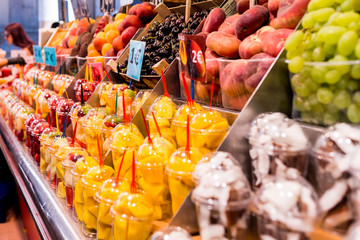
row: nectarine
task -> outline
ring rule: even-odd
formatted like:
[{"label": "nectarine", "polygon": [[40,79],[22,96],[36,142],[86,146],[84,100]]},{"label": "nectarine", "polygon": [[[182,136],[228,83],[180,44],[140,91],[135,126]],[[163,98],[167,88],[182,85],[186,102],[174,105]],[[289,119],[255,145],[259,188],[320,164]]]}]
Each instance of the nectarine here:
[{"label": "nectarine", "polygon": [[110,29],[112,30],[109,30],[106,34],[106,40],[108,43],[112,43],[113,40],[118,36],[119,36],[119,35],[118,31],[117,31]]},{"label": "nectarine", "polygon": [[74,46],[78,38],[78,36],[74,36],[70,35],[68,38],[67,44],[69,48],[75,47]]},{"label": "nectarine", "polygon": [[113,48],[113,47],[111,43],[105,43],[102,48],[101,53],[104,57],[105,55],[109,50]]},{"label": "nectarine", "polygon": [[235,58],[239,57],[238,49],[241,42],[239,39],[238,39],[233,35],[226,33],[217,32],[214,32],[210,33],[206,40],[206,46],[210,49],[215,52],[219,55],[225,57],[231,58]]},{"label": "nectarine", "polygon": [[115,51],[116,52],[120,51],[122,49],[126,46],[122,41],[122,37],[121,36],[117,36],[113,41],[112,44]]},{"label": "nectarine", "polygon": [[138,8],[140,4],[136,4],[132,6],[131,7],[129,10],[129,15],[136,15],[137,13],[137,8]]},{"label": "nectarine", "polygon": [[116,13],[115,20],[116,21],[123,19],[128,15],[124,13],[118,13],[117,15]]},{"label": "nectarine", "polygon": [[96,50],[92,50],[88,52],[88,57],[97,57],[102,55]]},{"label": "nectarine", "polygon": [[208,32],[210,33],[214,31],[217,31],[218,29],[224,21],[226,17],[224,10],[223,10],[220,8],[214,8],[209,14],[206,19],[203,27],[202,32]]},{"label": "nectarine", "polygon": [[130,41],[137,31],[138,29],[135,27],[131,26],[127,28],[122,32],[121,37],[123,44],[126,46]]},{"label": "nectarine", "polygon": [[127,28],[131,26],[138,27],[136,28],[140,28],[144,25],[143,24],[141,20],[138,16],[134,15],[129,15],[125,17],[122,22],[119,26],[119,32],[121,32]]},{"label": "nectarine", "polygon": [[96,37],[93,41],[94,48],[99,52],[101,52],[103,45],[107,42],[104,38]]},{"label": "nectarine", "polygon": [[147,23],[151,21],[156,15],[157,13],[155,10],[155,5],[152,4],[148,2],[144,2],[139,5],[136,10],[136,15],[144,22],[142,23]]}]

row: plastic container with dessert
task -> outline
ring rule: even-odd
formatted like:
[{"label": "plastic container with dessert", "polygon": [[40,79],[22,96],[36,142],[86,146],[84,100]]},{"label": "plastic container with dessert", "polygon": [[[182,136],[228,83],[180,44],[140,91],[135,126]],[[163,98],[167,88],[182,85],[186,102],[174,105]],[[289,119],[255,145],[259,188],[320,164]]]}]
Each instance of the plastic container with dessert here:
[{"label": "plastic container with dessert", "polygon": [[143,192],[139,191],[138,193],[126,193],[121,194],[110,210],[113,218],[113,228],[114,240],[132,239],[143,240],[148,239],[150,235],[153,228],[154,213],[154,209],[150,199]]},{"label": "plastic container with dessert", "polygon": [[360,131],[356,128],[344,123],[340,123],[326,129],[324,133],[318,138],[312,150],[312,155],[315,168],[318,192],[320,197],[319,202],[321,208],[325,214],[322,224],[322,228],[328,231],[344,235],[347,231],[350,225],[358,215],[359,211],[358,183],[359,177],[357,167],[358,164],[354,160],[359,152]]},{"label": "plastic container with dessert", "polygon": [[86,174],[82,178],[81,182],[83,189],[83,215],[82,230],[84,235],[88,237],[95,237],[97,233],[97,229],[98,207],[99,205],[95,198],[96,193],[99,191],[102,185],[105,181],[113,176],[114,172],[113,168],[106,166],[101,167],[98,165],[88,170]]},{"label": "plastic container with dessert", "polygon": [[249,153],[252,160],[253,176],[253,187],[256,189],[260,187],[264,178],[268,175],[274,175],[288,168],[296,169],[301,175],[306,176],[309,161],[308,154],[308,140],[303,131],[299,123],[291,119],[288,119],[283,113],[263,113],[258,116],[252,121],[250,131],[248,137],[250,145],[250,149]]},{"label": "plastic container with dessert", "polygon": [[[70,121],[70,114],[69,114],[73,105],[74,105],[74,101],[71,99],[62,99],[58,104],[56,109],[56,113],[58,118],[58,122],[60,131],[63,132],[65,127],[69,126],[71,122]],[[65,122],[65,117],[66,119],[66,124]],[[66,125],[64,126],[65,123]]]},{"label": "plastic container with dessert", "polygon": [[79,71],[80,68],[78,68],[77,61],[77,56],[73,56],[67,55],[69,56],[65,56],[65,63],[66,69],[65,67],[66,72],[68,72],[70,74],[75,76]]},{"label": "plastic container with dessert", "polygon": [[282,240],[295,239],[309,239],[314,230],[319,224],[321,217],[321,209],[318,202],[318,198],[316,193],[312,186],[293,169],[288,169],[282,176],[267,176],[260,189],[256,193],[252,205],[252,210],[256,214],[257,220],[258,233],[261,240],[272,239]]},{"label": "plastic container with dessert", "polygon": [[245,60],[245,59],[234,60],[226,59],[219,59],[219,70],[220,76],[219,80],[220,84],[220,88],[222,99],[222,103],[223,107],[235,110],[241,110],[245,105],[253,92],[254,91],[273,62],[274,58],[264,53],[259,53],[254,56],[250,59]]},{"label": "plastic container with dessert", "polygon": [[153,113],[155,117],[161,133],[164,136],[170,137],[174,139],[175,141],[175,133],[174,128],[171,127],[172,121],[174,117],[176,114],[177,109],[177,105],[173,102],[171,98],[166,96],[159,96],[154,102],[151,106],[147,115],[146,118],[149,124],[149,126],[150,134],[154,134],[158,133],[158,131],[154,120]]},{"label": "plastic container with dessert", "polygon": [[[196,206],[198,222],[200,229],[200,234],[203,239],[241,239],[245,238],[249,219],[248,206],[251,200],[252,195],[250,185],[240,166],[235,164],[231,155],[222,154],[216,153],[217,159],[206,163],[204,162],[196,167],[197,174],[201,171],[203,175],[198,180],[198,184],[192,193],[192,199]],[[219,159],[223,155],[228,158]]]},{"label": "plastic container with dessert", "polygon": [[118,182],[114,177],[105,181],[102,185],[98,192],[96,193],[95,198],[99,205],[98,211],[97,232],[97,239],[102,240],[113,240],[112,223],[112,217],[110,213],[110,209],[117,199],[119,195],[125,192],[130,192],[130,185],[128,181],[124,179],[118,179]]}]

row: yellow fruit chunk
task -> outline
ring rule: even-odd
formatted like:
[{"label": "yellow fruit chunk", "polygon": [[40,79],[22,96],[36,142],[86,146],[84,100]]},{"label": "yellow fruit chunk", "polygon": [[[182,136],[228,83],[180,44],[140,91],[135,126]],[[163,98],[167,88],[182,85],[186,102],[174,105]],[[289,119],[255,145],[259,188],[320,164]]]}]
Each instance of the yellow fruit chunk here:
[{"label": "yellow fruit chunk", "polygon": [[85,224],[87,228],[92,229],[97,229],[97,217],[90,212],[85,210],[84,208],[83,215],[83,221]]},{"label": "yellow fruit chunk", "polygon": [[59,198],[65,198],[66,194],[65,196],[65,187],[63,182],[59,182],[57,187],[56,194]]},{"label": "yellow fruit chunk", "polygon": [[83,212],[83,205],[82,203],[78,203],[74,202],[74,206],[76,214],[80,222],[84,221],[83,220],[83,216],[82,218]]},{"label": "yellow fruit chunk", "polygon": [[[97,231],[97,239],[102,240],[113,240],[112,231],[112,225],[105,224],[99,223],[98,222]],[[111,220],[112,222],[112,219]]]}]

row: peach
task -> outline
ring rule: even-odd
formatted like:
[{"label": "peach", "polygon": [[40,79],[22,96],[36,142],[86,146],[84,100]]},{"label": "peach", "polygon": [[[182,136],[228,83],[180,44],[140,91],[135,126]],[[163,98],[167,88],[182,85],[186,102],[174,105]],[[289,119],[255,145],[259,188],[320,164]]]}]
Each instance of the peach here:
[{"label": "peach", "polygon": [[104,28],[104,32],[107,33],[111,28],[112,24],[107,24]]},{"label": "peach", "polygon": [[122,32],[121,37],[122,41],[125,47],[128,44],[135,34],[137,32],[138,28],[131,26],[129,27]]},{"label": "peach", "polygon": [[117,36],[113,41],[112,44],[115,51],[116,52],[120,51],[122,49],[126,46],[122,41],[122,37],[121,36]]},{"label": "peach", "polygon": [[[251,95],[252,94],[247,93],[245,94],[234,98],[232,97],[227,100],[228,102],[228,104],[230,104],[232,108],[239,111],[243,109],[248,101]],[[224,104],[225,106],[225,103]]]},{"label": "peach", "polygon": [[81,19],[78,23],[78,27],[80,28],[81,27],[87,28],[90,24],[87,18],[85,18]]},{"label": "peach", "polygon": [[220,83],[222,92],[228,96],[233,97],[237,97],[247,93],[248,91],[246,88],[244,81],[254,73],[254,72],[248,70],[248,61],[244,60],[237,60],[227,64],[222,70],[220,73]]},{"label": "peach", "polygon": [[116,55],[116,57],[120,57],[124,50],[125,49],[122,49],[118,51]]},{"label": "peach", "polygon": [[239,47],[239,54],[242,59],[248,59],[257,54],[261,52],[262,52],[262,43],[260,39],[258,38],[256,34],[252,34],[244,39],[241,43]]},{"label": "peach", "polygon": [[92,50],[88,52],[88,57],[97,57],[102,55],[96,50]]},{"label": "peach", "polygon": [[293,33],[294,29],[279,29],[274,31],[266,32],[259,34],[259,37],[263,43],[262,50],[266,53],[272,56],[276,57],[280,52],[284,46],[284,43],[288,36]]},{"label": "peach", "polygon": [[206,19],[203,27],[202,32],[206,32],[210,33],[218,30],[218,29],[224,21],[226,18],[225,12],[220,8],[214,8],[209,14]]},{"label": "peach", "polygon": [[99,52],[101,52],[103,45],[107,42],[104,38],[96,37],[93,41],[94,48]]},{"label": "peach", "polygon": [[113,40],[118,36],[119,36],[119,35],[118,31],[112,30],[113,29],[109,30],[106,34],[106,38],[105,38],[108,43],[112,43]]},{"label": "peach", "polygon": [[104,32],[99,32],[96,36],[96,38],[104,38],[105,40],[106,36],[106,33]]},{"label": "peach", "polygon": [[281,0],[269,0],[268,3],[268,8],[270,12],[276,16],[277,12],[278,11]]},{"label": "peach", "polygon": [[237,7],[236,5],[237,11],[240,15],[241,14],[245,12],[245,11],[249,9],[249,0],[238,0],[237,3]]},{"label": "peach", "polygon": [[[197,81],[195,85],[195,94],[196,100],[209,103],[211,98],[211,94],[212,82],[206,83],[199,82]],[[220,105],[221,103],[221,96],[220,85],[218,84],[214,84],[213,97],[213,105]]]},{"label": "peach", "polygon": [[235,33],[235,28],[237,20],[241,17],[239,14],[235,14],[225,19],[225,20],[221,25],[218,30],[219,32],[223,32],[228,33],[234,35]]},{"label": "peach", "polygon": [[253,60],[260,60],[258,61],[253,61],[249,63],[249,67],[248,69],[253,72],[254,72],[251,76],[246,79],[245,80],[245,85],[249,92],[253,92],[262,79],[265,74],[273,62],[274,60],[273,56],[269,55],[265,53],[260,53],[255,55],[250,59]]},{"label": "peach", "polygon": [[142,23],[147,23],[151,21],[156,15],[157,13],[155,10],[155,5],[152,4],[148,2],[144,2],[139,5],[136,10],[136,15],[144,22]]},{"label": "peach", "polygon": [[214,76],[217,81],[219,77],[219,60],[218,62],[217,58],[221,57],[209,49],[205,51],[206,67],[206,77],[208,82],[212,82]]},{"label": "peach", "polygon": [[270,14],[267,8],[263,7],[264,6],[255,5],[250,9],[244,12],[238,20],[236,24],[235,31],[235,35],[241,40],[242,40],[256,31],[262,26],[267,24],[268,20],[269,20]]},{"label": "peach", "polygon": [[77,37],[78,36],[87,31],[87,28],[81,27],[79,27],[76,32]]},{"label": "peach", "polygon": [[78,35],[77,34],[77,32],[78,28],[76,27],[71,27],[69,31],[69,35],[72,36]]},{"label": "peach", "polygon": [[143,24],[141,20],[138,16],[134,15],[127,15],[123,20],[121,24],[119,26],[119,31],[120,33],[126,29],[127,28],[131,26],[133,26],[139,28],[143,27]]},{"label": "peach", "polygon": [[106,56],[105,55],[109,50],[113,48],[113,47],[111,43],[105,43],[102,48],[101,52],[102,56]]},{"label": "peach", "polygon": [[112,48],[108,50],[104,56],[107,57],[115,57],[116,56],[115,52],[116,51]]},{"label": "peach", "polygon": [[136,15],[137,13],[137,9],[140,5],[141,4],[136,4],[132,6],[129,10],[129,15]]},{"label": "peach", "polygon": [[68,38],[67,45],[68,45],[68,49],[69,48],[75,47],[74,46],[78,38],[78,36],[73,36],[71,34]]},{"label": "peach", "polygon": [[310,1],[311,0],[289,0],[287,1],[281,1],[279,7],[277,14],[277,17],[273,19],[270,23],[270,27],[271,26],[277,29],[282,28],[295,28],[305,13],[307,9],[307,6]]},{"label": "peach", "polygon": [[217,32],[214,32],[210,33],[206,40],[206,46],[211,50],[215,52],[219,55],[225,57],[231,58],[235,58],[239,57],[238,49],[241,42],[239,39],[238,39],[233,35],[226,33]]}]

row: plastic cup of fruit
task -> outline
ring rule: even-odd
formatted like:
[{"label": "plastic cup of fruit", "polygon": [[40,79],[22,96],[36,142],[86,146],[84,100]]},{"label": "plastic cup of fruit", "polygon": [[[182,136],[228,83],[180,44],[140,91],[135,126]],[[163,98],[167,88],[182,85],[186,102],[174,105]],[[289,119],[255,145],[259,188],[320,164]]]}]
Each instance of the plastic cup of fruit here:
[{"label": "plastic cup of fruit", "polygon": [[44,176],[47,181],[50,181],[50,166],[51,158],[50,151],[51,145],[56,137],[60,137],[60,134],[54,129],[52,129],[52,130],[48,135],[45,140],[40,142],[40,152],[43,151],[44,159],[44,167],[45,171]]},{"label": "plastic cup of fruit", "polygon": [[106,106],[107,110],[109,111],[108,106],[110,105],[110,101],[108,97],[109,95],[110,89],[112,88],[113,84],[109,82],[104,82],[100,83],[98,88],[98,93],[100,100],[100,106]]},{"label": "plastic cup of fruit", "polygon": [[[84,82],[86,83],[82,83],[83,87],[83,100],[86,102],[91,96],[95,90],[97,86],[97,82]],[[82,87],[78,88],[76,92],[75,91],[76,99],[77,101],[81,101],[81,88]]]},{"label": "plastic cup of fruit", "polygon": [[64,145],[69,146],[69,140],[60,136],[56,137],[55,137],[49,149],[50,153],[50,164],[48,170],[49,168],[49,177],[50,187],[55,190],[57,185],[56,182],[56,166],[57,160],[55,156],[55,155],[60,147],[60,146]]},{"label": "plastic cup of fruit", "polygon": [[51,129],[47,129],[43,131],[39,139],[40,141],[40,172],[43,176],[45,173],[46,168],[45,161],[45,148],[44,144],[49,135],[52,131]]},{"label": "plastic cup of fruit", "polygon": [[137,155],[137,150],[142,144],[144,140],[143,136],[141,134],[137,128],[133,128],[131,129],[130,125],[126,124],[120,124],[115,130],[121,127],[125,127],[116,132],[112,138],[111,148],[113,164],[115,170],[115,174],[118,174],[119,167],[123,157],[124,152],[126,149],[126,152],[120,174],[119,173],[120,177],[124,178],[131,181],[132,177],[131,172],[132,160],[133,152],[135,152],[135,158]]},{"label": "plastic cup of fruit", "polygon": [[96,166],[88,170],[88,171],[82,178],[81,183],[83,187],[83,217],[82,230],[84,235],[88,237],[96,237],[97,231],[98,206],[98,203],[94,197],[101,187],[102,184],[113,175],[114,171],[111,167],[105,165],[101,168],[100,166]]},{"label": "plastic cup of fruit", "polygon": [[159,96],[154,102],[150,108],[146,118],[149,124],[149,126],[150,134],[154,134],[158,133],[158,131],[152,114],[153,112],[155,116],[162,135],[165,136],[171,137],[171,138],[175,139],[175,132],[173,128],[171,126],[172,120],[176,114],[177,108],[176,104],[168,97],[163,96]]},{"label": "plastic cup of fruit", "polygon": [[151,90],[140,90],[136,95],[134,100],[133,103],[133,108],[132,108],[135,114],[138,110],[139,111],[143,104],[146,100],[150,94],[151,92]]},{"label": "plastic cup of fruit", "polygon": [[19,110],[15,116],[15,120],[14,127],[15,131],[14,132],[18,140],[22,142],[26,140],[26,132],[25,123],[28,116],[33,110],[30,108],[22,108],[20,111]]},{"label": "plastic cup of fruit", "polygon": [[201,149],[212,151],[216,150],[224,138],[227,133],[229,129],[229,125],[227,119],[221,116],[221,114],[217,111],[214,110],[210,111],[203,111],[195,115],[192,119],[190,123],[190,137],[191,141],[190,142],[191,146]]},{"label": "plastic cup of fruit", "polygon": [[192,173],[195,169],[196,165],[203,155],[200,151],[201,150],[191,147],[189,152],[182,148],[177,149],[172,155],[166,167],[166,171],[168,175],[169,187],[170,192],[172,201],[172,209],[174,215],[178,210],[192,189],[196,185],[192,179]]},{"label": "plastic cup of fruit", "polygon": [[89,111],[92,107],[89,104],[85,103],[85,105],[81,105],[81,103],[77,102],[72,107],[70,113],[69,113],[72,125],[73,133],[75,129],[75,124],[76,126],[76,141],[81,147],[86,148],[86,143],[85,133],[81,123],[82,119]]},{"label": "plastic cup of fruit", "polygon": [[50,112],[51,126],[53,127],[57,127],[56,124],[56,111],[57,105],[58,105],[60,101],[64,99],[63,97],[56,95],[54,95],[49,98],[48,103]]},{"label": "plastic cup of fruit", "polygon": [[9,116],[9,128],[12,130],[14,130],[15,114],[22,109],[22,105],[20,103],[16,102],[11,108],[9,112],[10,113]]},{"label": "plastic cup of fruit", "polygon": [[81,84],[86,83],[86,79],[79,78],[79,80],[78,78],[75,82],[74,87],[73,89],[76,94],[79,90],[80,92],[80,98],[78,98],[77,94],[76,96],[76,100],[79,102],[81,102]]},{"label": "plastic cup of fruit", "polygon": [[[134,114],[133,103],[135,96],[135,94],[133,90],[126,88],[124,91],[125,108],[126,110],[127,119],[131,119]],[[123,116],[123,102],[122,93],[119,92],[118,97],[117,111],[118,115]],[[115,110],[115,103],[114,105],[113,104]],[[116,100],[116,97],[115,98]]]},{"label": "plastic cup of fruit", "polygon": [[107,165],[111,166],[112,164],[111,146],[110,147],[111,143],[110,138],[114,130],[118,124],[122,123],[122,117],[117,117],[117,118],[112,114],[106,117],[103,121],[101,128],[101,138],[102,154],[104,161],[105,165]]},{"label": "plastic cup of fruit", "polygon": [[194,102],[194,106],[188,106],[188,104],[185,104],[180,107],[177,111],[173,120],[172,123],[171,127],[175,133],[176,141],[179,147],[183,147],[186,146],[186,142],[187,136],[186,138],[187,130],[187,117],[188,113],[190,122],[194,116],[198,113],[203,110],[203,107],[202,107],[198,104]]},{"label": "plastic cup of fruit", "polygon": [[[128,87],[128,85],[124,84],[113,84],[108,92],[108,96],[107,97],[108,101],[107,110],[108,110],[110,114],[114,114],[115,109],[116,97],[116,92],[118,92],[118,97],[121,97],[121,98],[122,99],[122,94],[124,91],[125,99],[127,96],[125,91]],[[118,109],[120,104],[121,105],[118,98]],[[123,113],[118,112],[121,114]],[[123,101],[121,100],[121,102]],[[125,101],[126,103],[126,100]]]},{"label": "plastic cup of fruit", "polygon": [[128,192],[130,191],[130,185],[128,181],[124,179],[120,179],[117,185],[114,177],[105,181],[102,185],[99,191],[96,193],[95,198],[99,205],[98,211],[97,232],[97,239],[102,240],[113,240],[112,223],[112,217],[110,213],[110,209],[121,193]]},{"label": "plastic cup of fruit", "polygon": [[48,101],[53,94],[53,92],[49,90],[45,89],[41,94],[38,99],[38,105],[39,109],[41,112],[43,117],[45,118],[50,112]]},{"label": "plastic cup of fruit", "polygon": [[55,155],[56,163],[56,196],[60,198],[65,198],[66,196],[65,190],[64,175],[64,171],[62,167],[62,163],[65,157],[68,153],[77,153],[85,155],[87,154],[86,150],[82,148],[75,144],[75,146],[71,145],[64,144],[59,147],[59,148]]},{"label": "plastic cup of fruit", "polygon": [[81,179],[84,174],[91,168],[98,165],[99,163],[97,159],[93,157],[87,156],[89,157],[83,157],[77,160],[74,167],[71,171],[73,191],[73,197],[74,201],[73,202],[74,206],[73,211],[73,219],[77,222],[82,222],[83,220],[83,187],[81,183]]},{"label": "plastic cup of fruit", "polygon": [[203,239],[242,239],[246,238],[246,230],[249,217],[247,211],[252,195],[250,185],[247,179],[239,166],[233,166],[229,168],[216,168],[204,173],[198,185],[192,192],[192,196],[191,197],[196,206],[198,222],[200,229],[200,234]]},{"label": "plastic cup of fruit", "polygon": [[70,125],[70,115],[69,115],[71,108],[74,105],[74,101],[70,99],[64,99],[60,101],[56,109],[56,111],[58,118],[59,128],[62,133],[63,131],[65,118],[66,116],[67,122],[67,126]]},{"label": "plastic cup of fruit", "polygon": [[50,128],[49,124],[44,120],[40,120],[36,125],[34,123],[36,123],[34,120],[33,124],[31,126],[32,128],[30,133],[31,135],[31,154],[33,157],[37,165],[41,164],[40,163],[40,141],[39,139],[43,131]]},{"label": "plastic cup of fruit", "polygon": [[[73,189],[74,185],[73,179],[73,175],[71,172],[73,169],[77,160],[83,158],[88,155],[86,151],[82,151],[78,152],[74,151],[76,152],[70,152],[66,155],[61,163],[61,166],[63,170],[64,176],[65,195],[66,199],[66,205],[69,209],[73,209],[74,195]],[[80,148],[79,150],[84,150]]]},{"label": "plastic cup of fruit", "polygon": [[111,208],[111,214],[113,217],[113,228],[114,240],[122,240],[131,239],[144,240],[148,239],[151,233],[153,226],[154,213],[153,206],[150,199],[147,198],[146,194],[140,192],[136,193],[125,193],[121,194],[115,203]]},{"label": "plastic cup of fruit", "polygon": [[163,228],[154,233],[150,238],[150,240],[192,240],[192,238],[190,234],[187,231],[180,227],[176,227],[170,226],[169,227]]},{"label": "plastic cup of fruit", "polygon": [[[82,126],[85,132],[86,144],[87,151],[91,154],[89,155],[99,158],[99,154],[97,142],[97,135],[99,139],[100,142],[101,136],[101,129],[102,123],[105,118],[107,115],[106,109],[102,108],[92,108],[87,114],[82,121]],[[102,146],[100,146],[101,148],[102,150]]]}]

